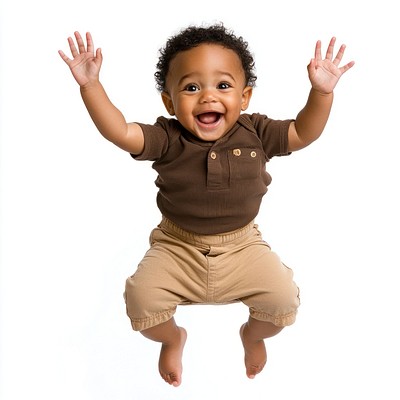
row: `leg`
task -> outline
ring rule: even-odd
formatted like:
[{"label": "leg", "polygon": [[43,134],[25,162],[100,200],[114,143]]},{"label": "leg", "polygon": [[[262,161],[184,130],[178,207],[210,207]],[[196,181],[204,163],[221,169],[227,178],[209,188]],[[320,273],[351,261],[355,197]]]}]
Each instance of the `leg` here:
[{"label": "leg", "polygon": [[159,371],[162,378],[168,383],[176,387],[181,384],[182,366],[182,355],[187,335],[185,329],[177,326],[173,317],[171,319],[166,322],[160,324],[148,329],[141,331],[144,336],[154,341],[162,343],[159,361]]},{"label": "leg", "polygon": [[245,358],[246,374],[250,379],[254,379],[256,374],[260,373],[266,364],[267,358],[266,348],[265,346],[264,339],[271,337],[279,333],[284,328],[276,326],[270,322],[260,321],[250,317],[247,323],[243,324],[240,330],[240,334],[245,352]]},{"label": "leg", "polygon": [[159,360],[159,371],[163,379],[171,385],[177,386],[181,385],[182,365],[182,356],[186,338],[186,331],[176,325],[173,316],[178,305],[183,304],[198,303],[202,301],[204,281],[204,270],[205,257],[192,245],[184,241],[162,223],[162,229],[157,228],[152,231],[150,238],[151,246],[139,264],[134,274],[126,280],[125,294],[126,308],[133,330],[141,332],[145,337],[162,344]]}]

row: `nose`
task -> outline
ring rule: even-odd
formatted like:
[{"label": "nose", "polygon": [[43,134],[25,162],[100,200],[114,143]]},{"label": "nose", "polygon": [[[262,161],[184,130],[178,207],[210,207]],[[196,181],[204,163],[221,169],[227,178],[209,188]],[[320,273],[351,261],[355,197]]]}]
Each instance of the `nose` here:
[{"label": "nose", "polygon": [[217,101],[217,99],[215,91],[211,88],[205,88],[207,89],[202,89],[200,100],[201,103],[209,103]]}]

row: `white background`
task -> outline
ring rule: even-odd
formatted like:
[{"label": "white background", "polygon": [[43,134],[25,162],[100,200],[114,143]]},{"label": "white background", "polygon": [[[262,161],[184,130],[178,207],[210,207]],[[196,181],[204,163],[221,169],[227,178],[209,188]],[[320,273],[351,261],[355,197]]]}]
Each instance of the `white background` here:
[{"label": "white background", "polygon": [[[1,117],[1,275],[0,398],[4,400],[39,399],[44,400],[207,399],[271,398],[276,399],[399,399],[398,364],[400,358],[398,313],[399,225],[398,159],[399,27],[395,1],[251,1],[221,0],[148,2],[89,0],[53,1],[3,0],[1,4]],[[310,147],[291,156],[272,160],[268,168],[274,179],[257,219],[265,238],[293,270],[303,298],[297,322],[267,342],[269,360],[265,370],[253,382],[246,378],[238,329],[248,316],[244,305],[187,307],[178,309],[177,321],[190,332],[184,355],[183,384],[172,389],[159,378],[157,368],[159,346],[131,330],[122,296],[126,276],[132,274],[147,248],[148,234],[161,218],[155,204],[155,175],[150,163],[133,161],[129,156],[103,139],[96,131],[82,103],[78,87],[56,50],[68,50],[66,39],[76,30],[92,32],[96,46],[102,47],[104,58],[101,78],[111,98],[129,120],[151,123],[164,112],[153,78],[158,50],[168,37],[189,24],[221,21],[247,40],[254,54],[259,78],[249,111],[265,113],[274,118],[293,118],[304,105],[309,89],[306,66],[313,55],[316,39],[322,39],[324,51],[332,34],[348,45],[344,61],[356,60],[356,66],[343,76],[337,88],[331,117],[323,136]]]}]

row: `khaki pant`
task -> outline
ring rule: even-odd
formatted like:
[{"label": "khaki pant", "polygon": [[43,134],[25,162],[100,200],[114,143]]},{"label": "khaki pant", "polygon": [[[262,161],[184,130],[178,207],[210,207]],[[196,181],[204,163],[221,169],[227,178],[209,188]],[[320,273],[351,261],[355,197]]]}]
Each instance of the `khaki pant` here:
[{"label": "khaki pant", "polygon": [[164,217],[159,226],[152,231],[150,238],[150,248],[140,263],[135,274],[126,280],[125,297],[127,312],[134,330],[143,330],[167,321],[173,316],[178,305],[189,304],[225,304],[240,301],[249,307],[250,315],[258,320],[271,322],[277,326],[286,326],[294,323],[299,302],[299,291],[293,280],[292,270],[283,264],[262,238],[257,226],[253,222],[242,228],[225,234],[211,235],[199,235],[185,231]]}]

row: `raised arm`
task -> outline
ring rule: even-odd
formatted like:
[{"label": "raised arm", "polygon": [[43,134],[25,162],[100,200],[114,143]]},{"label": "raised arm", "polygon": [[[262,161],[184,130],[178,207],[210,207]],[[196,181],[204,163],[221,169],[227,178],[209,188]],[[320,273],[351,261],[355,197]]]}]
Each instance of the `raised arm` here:
[{"label": "raised arm", "polygon": [[69,36],[68,41],[72,56],[71,60],[63,51],[59,51],[60,56],[69,67],[73,76],[80,86],[81,95],[85,105],[92,119],[99,131],[105,138],[124,150],[134,154],[140,154],[144,147],[144,140],[142,130],[138,124],[132,123],[127,123],[123,115],[112,103],[108,97],[99,79],[99,75],[102,62],[102,55],[100,47],[94,53],[94,47],[92,38],[90,33],[86,34],[87,48],[79,32],[75,32],[74,34],[77,44],[77,48],[73,39]]},{"label": "raised arm", "polygon": [[339,68],[345,49],[345,45],[341,46],[335,58],[333,58],[334,47],[336,39],[333,37],[330,41],[326,54],[325,59],[322,59],[321,52],[321,42],[317,40],[315,51],[315,55],[308,65],[308,73],[312,88],[311,88],[307,102],[305,106],[299,113],[295,121],[290,125],[289,132],[289,151],[295,151],[304,148],[317,139],[322,133],[328,120],[333,101],[333,91],[341,76],[355,64],[352,61]]}]

